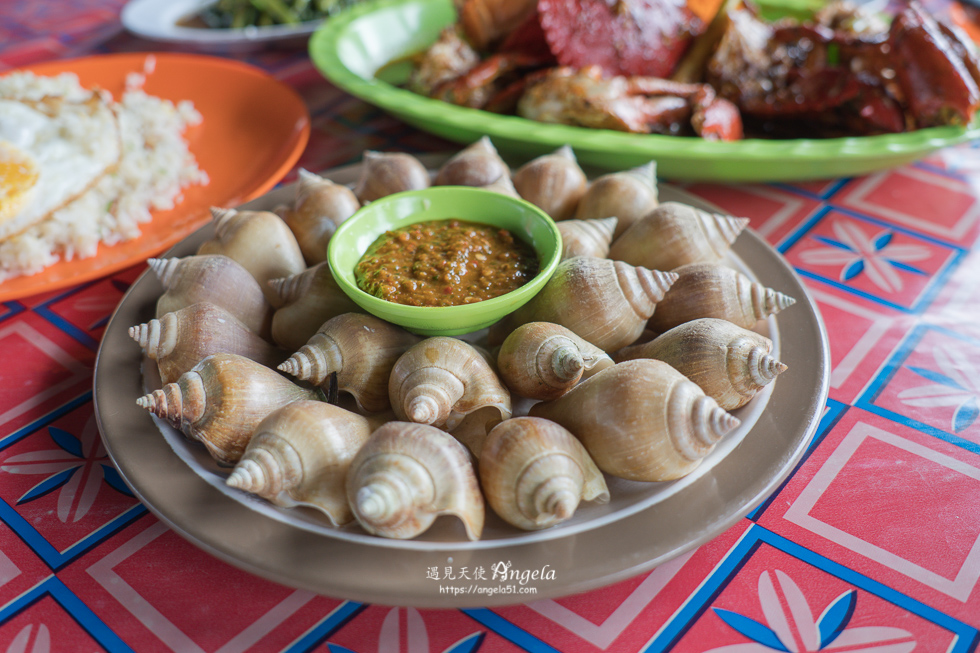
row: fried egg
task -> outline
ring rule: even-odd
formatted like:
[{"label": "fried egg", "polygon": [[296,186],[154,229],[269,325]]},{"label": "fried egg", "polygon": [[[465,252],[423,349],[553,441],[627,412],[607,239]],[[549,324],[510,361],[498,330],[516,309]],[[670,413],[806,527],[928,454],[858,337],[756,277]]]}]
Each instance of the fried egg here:
[{"label": "fried egg", "polygon": [[95,93],[87,101],[78,102],[49,98],[38,101],[25,101],[0,98],[0,241],[5,239],[42,221],[89,190],[118,163],[120,156],[120,140],[115,116],[105,100]]}]

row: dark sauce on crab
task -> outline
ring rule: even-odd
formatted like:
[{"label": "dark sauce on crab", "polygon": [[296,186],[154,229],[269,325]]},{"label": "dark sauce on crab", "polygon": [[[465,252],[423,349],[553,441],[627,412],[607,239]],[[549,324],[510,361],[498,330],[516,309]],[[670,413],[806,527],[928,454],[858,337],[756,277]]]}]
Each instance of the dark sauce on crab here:
[{"label": "dark sauce on crab", "polygon": [[370,246],[355,268],[355,276],[358,287],[372,295],[399,304],[432,307],[463,305],[491,299],[515,290],[532,279],[538,272],[539,264],[533,248],[505,229],[454,219],[418,223],[385,233]]}]

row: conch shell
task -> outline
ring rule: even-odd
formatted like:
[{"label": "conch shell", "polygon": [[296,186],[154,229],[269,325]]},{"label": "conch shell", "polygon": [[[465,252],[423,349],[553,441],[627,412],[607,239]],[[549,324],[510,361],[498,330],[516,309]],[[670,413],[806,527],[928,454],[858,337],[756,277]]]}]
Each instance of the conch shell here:
[{"label": "conch shell", "polygon": [[300,400],[273,411],[258,425],[241,458],[226,481],[226,485],[258,495],[281,507],[309,506],[323,512],[336,527],[353,521],[354,517],[347,500],[345,484],[347,470],[356,454],[369,438],[371,431],[368,419],[325,402]]},{"label": "conch shell", "polygon": [[455,338],[440,336],[425,339],[408,349],[397,361],[392,369],[389,381],[389,394],[393,410],[399,420],[429,424],[451,430],[457,426],[464,416],[481,408],[491,406],[499,411],[501,420],[510,418],[512,414],[510,393],[500,380],[489,362],[489,357],[474,346]]},{"label": "conch shell", "polygon": [[487,437],[478,466],[481,483],[486,501],[499,516],[512,525],[525,530],[537,530],[553,526],[571,518],[581,501],[609,502],[610,495],[603,476],[583,446],[569,431],[552,421],[534,417],[518,417],[499,423]]},{"label": "conch shell", "polygon": [[367,412],[380,412],[390,408],[388,385],[391,371],[399,357],[410,347],[422,339],[395,325],[368,314],[348,313],[331,318],[295,353],[277,368],[281,371],[319,386],[327,385],[331,374],[336,372],[338,389],[352,394],[359,408]]},{"label": "conch shell", "polygon": [[276,307],[278,299],[267,285],[268,280],[300,273],[307,267],[296,238],[285,222],[277,215],[269,211],[241,211],[211,207],[214,224],[215,237],[201,244],[197,251],[199,255],[222,254],[235,260],[248,270],[258,282],[270,304]]},{"label": "conch shell", "polygon": [[649,324],[650,329],[662,333],[685,322],[704,317],[712,317],[726,320],[747,329],[751,328],[760,320],[777,313],[795,303],[795,299],[751,280],[747,275],[721,264],[713,263],[694,263],[673,269],[679,277],[664,296]]},{"label": "conch shell", "polygon": [[696,385],[666,363],[649,358],[619,363],[600,372],[556,400],[535,404],[528,414],[557,422],[573,433],[583,444],[601,470],[612,475],[639,481],[662,481],[678,479],[693,471],[721,438],[740,424],[739,420],[722,409]]},{"label": "conch shell", "polygon": [[677,277],[674,273],[635,267],[623,262],[591,257],[575,257],[561,262],[550,280],[538,294],[523,306],[490,328],[488,338],[491,346],[500,344],[508,334],[522,324],[535,321],[559,323],[604,351],[613,351],[630,344],[640,335],[664,294]]},{"label": "conch shell", "polygon": [[502,176],[510,176],[510,169],[501,158],[488,136],[484,136],[453,156],[442,165],[438,172],[434,181],[434,185],[454,185],[484,187],[494,183]]},{"label": "conch shell", "polygon": [[279,214],[293,233],[302,252],[307,265],[311,266],[326,261],[327,245],[337,227],[360,208],[360,203],[354,193],[348,188],[301,168],[298,172],[299,177],[296,196],[292,207],[286,208]]},{"label": "conch shell", "polygon": [[521,166],[513,175],[513,183],[520,196],[543,210],[556,221],[564,220],[573,216],[579,201],[585,192],[588,184],[587,177],[579,165],[571,147],[566,145],[552,153],[538,157]]},{"label": "conch shell", "polygon": [[497,355],[497,364],[500,377],[511,391],[531,399],[548,400],[557,398],[573,387],[585,376],[589,376],[613,364],[613,360],[604,352],[561,325],[545,322],[531,322],[518,327],[504,341]]},{"label": "conch shell", "polygon": [[271,336],[274,342],[293,352],[303,346],[329,318],[345,313],[361,311],[359,307],[349,298],[337,284],[328,264],[324,262],[315,265],[296,275],[270,281],[269,286],[276,295],[279,306],[271,319]]},{"label": "conch shell", "polygon": [[666,362],[696,384],[726,410],[733,410],[744,405],[787,367],[771,355],[773,344],[770,339],[724,320],[712,318],[702,318],[674,327],[648,343],[626,347],[615,354],[617,362],[641,358],[652,358]]},{"label": "conch shell", "polygon": [[429,172],[419,160],[410,154],[404,153],[365,151],[363,157],[362,170],[354,189],[355,194],[362,204],[399,192],[428,188],[430,184]]},{"label": "conch shell", "polygon": [[221,255],[199,255],[180,258],[157,259],[152,257],[146,262],[166,290],[158,299],[156,309],[156,318],[197,303],[207,302],[220,306],[236,317],[248,328],[262,337],[269,336],[273,311],[257,281],[247,270],[231,258]]},{"label": "conch shell", "polygon": [[670,270],[685,264],[703,262],[722,262],[735,240],[748,224],[748,219],[712,213],[677,202],[665,202],[633,224],[613,244],[609,252],[611,258],[650,268]]},{"label": "conch shell", "polygon": [[322,390],[301,388],[271,369],[244,357],[233,354],[218,353],[206,358],[176,381],[138,399],[137,404],[157,416],[167,420],[191,439],[201,441],[215,460],[222,465],[234,465],[239,459],[258,424],[272,411],[291,402],[303,399],[324,399]]},{"label": "conch shell", "polygon": [[509,175],[503,175],[496,180],[496,181],[480,188],[519,199],[521,198],[515,187]]},{"label": "conch shell", "polygon": [[658,206],[658,193],[655,162],[651,161],[634,169],[609,173],[596,178],[579,201],[574,218],[584,220],[617,217],[618,222],[613,238],[618,238],[632,224]]},{"label": "conch shell", "polygon": [[618,220],[615,216],[601,219],[582,220],[572,219],[560,221],[556,225],[561,235],[563,244],[562,259],[566,259],[578,256],[589,256],[607,259]]},{"label": "conch shell", "polygon": [[346,484],[348,501],[359,524],[370,533],[390,538],[405,539],[414,537],[428,529],[439,515],[455,515],[460,519],[470,540],[477,540],[481,536],[485,517],[485,508],[475,471],[465,448],[450,435],[432,426],[402,422],[389,422],[376,430],[357,454],[348,471]]},{"label": "conch shell", "polygon": [[177,381],[179,377],[209,355],[217,353],[231,353],[244,356],[268,367],[273,367],[286,359],[287,353],[262,339],[226,310],[214,304],[202,302],[165,314],[146,323],[131,327],[128,333],[143,349],[148,358],[157,362],[162,383],[166,384]]}]

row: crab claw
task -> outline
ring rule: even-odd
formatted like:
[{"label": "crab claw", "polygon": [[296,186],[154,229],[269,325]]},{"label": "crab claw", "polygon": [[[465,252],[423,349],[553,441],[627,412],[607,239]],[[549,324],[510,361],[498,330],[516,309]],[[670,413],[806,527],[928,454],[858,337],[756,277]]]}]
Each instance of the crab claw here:
[{"label": "crab claw", "polygon": [[966,125],[980,105],[980,90],[978,82],[971,73],[971,68],[976,69],[975,63],[964,58],[970,56],[968,46],[958,42],[954,31],[942,27],[915,1],[893,20],[888,40],[902,65],[895,67],[896,78],[901,86],[907,103],[919,127],[926,127],[951,124]]}]

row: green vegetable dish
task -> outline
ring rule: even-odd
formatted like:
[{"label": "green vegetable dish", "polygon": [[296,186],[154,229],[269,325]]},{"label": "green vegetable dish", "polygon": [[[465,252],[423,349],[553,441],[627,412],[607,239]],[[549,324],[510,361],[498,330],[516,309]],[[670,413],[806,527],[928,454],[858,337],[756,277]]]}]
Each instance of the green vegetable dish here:
[{"label": "green vegetable dish", "polygon": [[293,25],[334,15],[350,6],[356,4],[358,0],[220,0],[181,21],[180,26],[219,29],[238,29],[250,26]]}]

